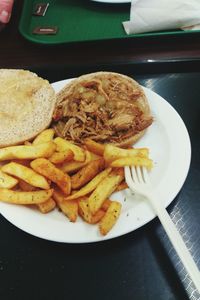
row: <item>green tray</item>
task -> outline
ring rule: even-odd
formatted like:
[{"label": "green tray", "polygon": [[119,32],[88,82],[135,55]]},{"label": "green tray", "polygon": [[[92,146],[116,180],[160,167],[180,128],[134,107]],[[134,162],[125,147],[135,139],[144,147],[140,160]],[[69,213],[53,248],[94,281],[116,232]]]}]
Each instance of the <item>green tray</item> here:
[{"label": "green tray", "polygon": [[[88,0],[60,0],[38,1],[24,0],[24,4],[20,21],[19,28],[20,33],[27,39],[33,42],[44,44],[60,44],[74,42],[92,41],[112,39],[117,39],[132,38],[150,36],[189,34],[200,32],[200,31],[183,31],[179,30],[173,31],[167,31],[139,34],[127,35],[124,30],[122,22],[129,20],[130,12],[130,4],[112,4],[100,3]],[[33,34],[34,27],[43,26],[45,27],[58,26],[58,31],[56,35],[39,35]],[[46,13],[44,17],[33,15],[33,11],[36,3],[50,3]]]}]

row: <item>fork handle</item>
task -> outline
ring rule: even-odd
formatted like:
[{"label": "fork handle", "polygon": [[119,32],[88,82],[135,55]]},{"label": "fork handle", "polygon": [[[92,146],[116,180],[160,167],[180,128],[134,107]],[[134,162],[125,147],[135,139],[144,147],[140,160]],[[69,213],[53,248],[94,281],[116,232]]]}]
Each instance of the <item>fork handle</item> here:
[{"label": "fork handle", "polygon": [[151,203],[153,208],[157,215],[167,234],[173,246],[181,260],[184,266],[191,278],[196,287],[200,294],[200,273],[192,257],[181,236],[175,225],[169,215],[167,211],[159,202],[152,194],[150,198],[149,196],[149,200]]}]

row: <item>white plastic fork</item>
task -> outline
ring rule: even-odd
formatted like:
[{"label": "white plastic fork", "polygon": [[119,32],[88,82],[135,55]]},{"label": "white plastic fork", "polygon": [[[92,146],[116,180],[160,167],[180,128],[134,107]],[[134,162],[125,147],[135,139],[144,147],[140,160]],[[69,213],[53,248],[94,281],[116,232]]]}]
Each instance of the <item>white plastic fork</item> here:
[{"label": "white plastic fork", "polygon": [[128,185],[131,190],[137,194],[144,196],[150,203],[164,228],[172,244],[184,266],[197,289],[200,294],[200,273],[192,257],[175,225],[169,215],[165,208],[159,200],[157,196],[154,192],[150,182],[148,171],[145,167],[131,167],[125,166],[125,178]]}]

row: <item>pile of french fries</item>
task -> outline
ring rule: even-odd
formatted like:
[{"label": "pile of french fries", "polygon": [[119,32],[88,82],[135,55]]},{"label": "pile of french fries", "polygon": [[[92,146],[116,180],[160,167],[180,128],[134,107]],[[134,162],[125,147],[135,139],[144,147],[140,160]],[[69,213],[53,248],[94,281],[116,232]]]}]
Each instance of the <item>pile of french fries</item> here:
[{"label": "pile of french fries", "polygon": [[127,188],[124,178],[124,165],[134,165],[145,166],[150,170],[153,165],[152,161],[149,157],[149,152],[147,148],[139,148],[123,149],[110,144],[103,145],[87,138],[82,147],[76,145],[59,137],[54,137],[54,130],[50,128],[43,131],[31,142],[27,141],[22,145],[6,147],[0,149],[0,162],[2,162],[0,169],[0,201],[16,204],[33,206],[43,213],[48,213],[57,207],[72,222],[76,222],[79,215],[85,222],[92,224],[98,224],[99,230],[102,235],[106,235],[113,227],[120,215],[121,209],[121,202],[110,200],[111,193]]}]

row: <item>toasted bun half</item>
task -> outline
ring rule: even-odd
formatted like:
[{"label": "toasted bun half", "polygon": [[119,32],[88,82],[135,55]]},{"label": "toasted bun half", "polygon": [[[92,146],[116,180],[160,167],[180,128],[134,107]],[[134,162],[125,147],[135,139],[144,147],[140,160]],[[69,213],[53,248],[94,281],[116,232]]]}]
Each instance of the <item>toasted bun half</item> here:
[{"label": "toasted bun half", "polygon": [[149,104],[142,88],[135,80],[125,75],[112,72],[95,72],[78,77],[70,82],[57,94],[56,107],[53,117],[54,121],[53,125],[56,131],[57,135],[81,144],[85,138],[90,138],[101,143],[111,143],[123,147],[127,147],[133,144],[142,137],[146,129],[152,122]]},{"label": "toasted bun half", "polygon": [[0,133],[0,147],[8,146],[22,143],[26,140],[30,140],[47,127],[48,127],[51,121],[56,99],[54,90],[51,86],[48,81],[39,77],[34,73],[25,70],[9,69],[0,69]]}]

